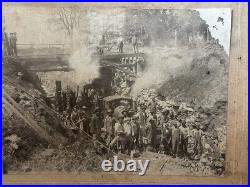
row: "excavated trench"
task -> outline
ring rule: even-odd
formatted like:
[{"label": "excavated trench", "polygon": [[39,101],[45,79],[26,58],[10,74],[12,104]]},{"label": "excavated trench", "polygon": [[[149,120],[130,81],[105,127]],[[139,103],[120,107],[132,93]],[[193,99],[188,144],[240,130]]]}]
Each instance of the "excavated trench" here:
[{"label": "excavated trench", "polygon": [[[3,90],[9,93],[3,95],[3,129],[4,162],[8,171],[17,171],[32,172],[48,170],[49,171],[64,171],[71,172],[76,171],[80,172],[87,171],[100,171],[100,162],[104,159],[108,158],[114,154],[103,154],[101,150],[94,149],[92,138],[85,134],[77,134],[68,129],[63,126],[63,122],[54,110],[47,106],[45,94],[49,96],[55,93],[55,80],[61,80],[64,88],[68,85],[74,86],[74,80],[70,80],[69,77],[74,77],[73,72],[57,72],[39,73],[37,76],[29,72],[19,64],[14,62],[10,64],[3,65],[3,73],[4,77],[3,86]],[[174,159],[166,155],[150,152],[146,152],[138,157],[143,160],[149,158],[152,160],[148,173],[174,174],[178,174],[182,170],[184,175],[190,174],[201,175],[212,175],[219,171],[215,169],[212,170],[206,159],[193,161],[182,159]],[[225,135],[226,103],[222,100],[218,100],[211,108],[202,108],[196,107],[195,110],[205,116],[205,121],[209,121],[206,132],[207,143],[214,151],[222,153],[225,148]],[[160,93],[165,99],[173,101],[175,96],[180,96],[173,93],[177,90],[186,89],[182,92],[188,92],[196,88],[193,83],[190,87],[186,87],[187,81],[192,81],[191,78],[195,79],[193,72],[201,71],[199,65],[192,68],[189,74],[190,80],[182,77],[172,79],[164,84],[156,93]],[[112,74],[109,70],[104,70],[100,77],[106,81],[104,87],[108,88],[107,85],[112,81]],[[145,102],[155,94],[150,92],[150,89],[145,89],[144,92],[136,102]],[[224,156],[219,155],[219,159],[217,159],[214,168],[223,168]],[[222,75],[215,71],[217,64],[209,67],[209,72],[206,76]],[[218,141],[217,136],[223,147],[212,147],[214,140]],[[19,77],[17,72],[23,72],[24,76]],[[186,85],[181,88],[177,86],[178,85]],[[179,95],[182,97],[188,97],[188,95]],[[215,83],[218,81],[210,79]],[[49,88],[47,91],[42,88]],[[212,58],[208,58],[207,62]],[[218,66],[222,65],[219,62]],[[170,92],[165,90],[172,90]]]}]

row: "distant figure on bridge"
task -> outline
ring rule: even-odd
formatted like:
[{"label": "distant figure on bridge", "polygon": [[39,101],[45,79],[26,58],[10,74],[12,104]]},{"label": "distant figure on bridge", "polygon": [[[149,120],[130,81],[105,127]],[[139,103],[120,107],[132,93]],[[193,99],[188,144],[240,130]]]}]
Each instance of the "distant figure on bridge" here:
[{"label": "distant figure on bridge", "polygon": [[105,45],[106,42],[105,35],[102,35],[102,39],[100,40],[99,45]]},{"label": "distant figure on bridge", "polygon": [[2,37],[2,47],[3,55],[5,56],[9,56],[10,54],[10,48],[8,35],[6,31],[5,32],[5,27],[3,28]]},{"label": "distant figure on bridge", "polygon": [[132,42],[134,53],[138,53],[138,40],[136,34],[134,34],[132,38]]},{"label": "distant figure on bridge", "polygon": [[123,53],[123,50],[124,40],[123,38],[120,33],[120,36],[117,41],[118,47],[118,51],[119,53]]},{"label": "distant figure on bridge", "polygon": [[97,48],[99,54],[102,55],[104,54],[104,46],[106,42],[105,35],[102,35],[102,39],[100,40],[99,45]]},{"label": "distant figure on bridge", "polygon": [[16,32],[14,33],[10,33],[10,55],[13,56],[17,56],[17,47],[16,42],[17,44],[17,39]]}]

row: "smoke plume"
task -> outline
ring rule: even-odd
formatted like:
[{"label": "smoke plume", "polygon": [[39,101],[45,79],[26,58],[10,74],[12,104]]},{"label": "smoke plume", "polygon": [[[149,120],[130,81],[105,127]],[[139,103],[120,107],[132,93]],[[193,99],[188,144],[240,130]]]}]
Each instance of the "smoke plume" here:
[{"label": "smoke plume", "polygon": [[182,53],[182,55],[177,55],[181,53],[174,51],[161,52],[159,51],[153,54],[152,52],[147,61],[146,69],[145,69],[140,77],[136,79],[136,81],[134,85],[133,84],[132,92],[131,92],[133,97],[136,97],[139,92],[143,89],[150,88],[159,89],[163,84],[172,79],[180,75],[185,71],[189,70],[192,59],[191,55],[186,55]]},{"label": "smoke plume", "polygon": [[[81,84],[88,83],[92,80],[99,77],[99,66],[98,61],[93,59],[92,56],[94,49],[91,49],[87,44],[87,39],[83,40],[81,40],[77,38],[76,38],[73,40],[78,42],[75,42],[74,43],[73,49],[75,49],[69,59],[69,66],[74,69],[75,79],[76,84]],[[79,40],[80,41],[82,42],[79,43]]]}]

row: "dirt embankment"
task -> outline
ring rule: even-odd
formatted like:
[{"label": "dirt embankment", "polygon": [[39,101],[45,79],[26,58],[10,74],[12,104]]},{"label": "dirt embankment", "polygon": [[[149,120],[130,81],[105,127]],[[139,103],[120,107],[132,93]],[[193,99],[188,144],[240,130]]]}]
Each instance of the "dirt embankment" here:
[{"label": "dirt embankment", "polygon": [[107,155],[103,153],[103,147],[98,144],[94,147],[94,143],[89,135],[77,133],[66,127],[57,112],[50,107],[51,102],[46,99],[44,90],[42,88],[41,83],[37,75],[30,72],[18,61],[9,60],[9,62],[3,60],[3,83],[2,87],[3,91],[2,121],[3,141],[3,157],[4,173],[15,172],[57,171],[77,172],[84,171],[96,171],[100,170],[100,163]]},{"label": "dirt embankment", "polygon": [[184,50],[180,53],[176,51],[177,56],[170,52],[172,63],[179,63],[182,65],[178,66],[178,72],[175,74],[169,72],[168,79],[163,83],[159,89],[159,93],[168,98],[177,102],[186,102],[197,106],[198,105],[207,107],[211,107],[218,101],[227,101],[228,67],[229,65],[228,56],[223,49],[215,44],[204,44],[201,47],[192,49]]}]

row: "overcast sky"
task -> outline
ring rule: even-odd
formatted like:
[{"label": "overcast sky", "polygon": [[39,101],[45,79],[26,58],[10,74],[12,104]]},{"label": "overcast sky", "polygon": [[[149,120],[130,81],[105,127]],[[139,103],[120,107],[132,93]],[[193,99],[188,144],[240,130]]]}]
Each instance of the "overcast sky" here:
[{"label": "overcast sky", "polygon": [[[233,11],[229,8],[210,8],[208,9],[197,9],[195,10],[199,11],[201,18],[205,20],[209,26],[209,29],[211,33],[214,38],[219,39],[219,43],[224,46],[225,51],[229,54],[230,47],[230,43],[231,25],[231,11]],[[222,17],[224,21],[224,25],[223,26],[222,22],[217,22],[218,18],[218,17]]]}]

